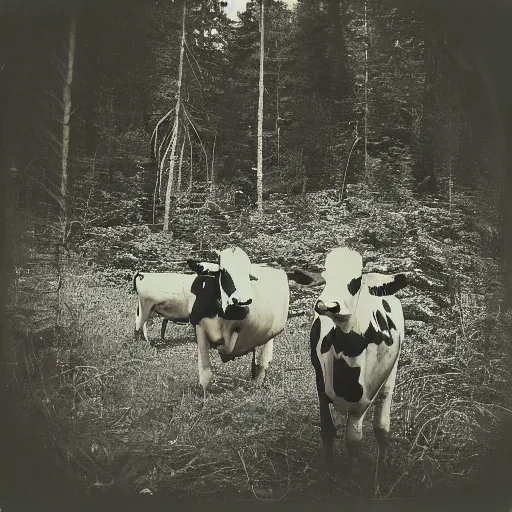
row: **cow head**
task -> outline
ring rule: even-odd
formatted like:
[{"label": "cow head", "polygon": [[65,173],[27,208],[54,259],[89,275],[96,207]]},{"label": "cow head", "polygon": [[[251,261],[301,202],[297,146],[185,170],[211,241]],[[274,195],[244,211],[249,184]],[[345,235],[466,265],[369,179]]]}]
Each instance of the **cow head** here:
[{"label": "cow head", "polygon": [[325,270],[321,273],[322,277],[325,281],[325,286],[318,299],[315,305],[315,312],[320,315],[325,315],[340,321],[346,320],[353,312],[356,306],[361,286],[363,262],[360,254],[347,248],[336,248],[327,255],[325,263]]},{"label": "cow head", "polygon": [[222,310],[225,317],[240,317],[242,310],[245,311],[244,318],[247,313],[248,307],[252,302],[252,288],[251,281],[258,279],[251,275],[251,263],[246,253],[241,249],[237,247],[233,247],[224,250],[219,253],[218,263],[198,262],[191,260],[187,260],[189,267],[199,275],[203,275],[210,276],[216,279],[218,284],[218,292]]},{"label": "cow head", "polygon": [[309,285],[313,282],[325,285],[315,305],[315,312],[319,315],[325,315],[340,323],[346,321],[355,310],[362,292],[375,296],[381,296],[392,295],[407,285],[407,280],[405,274],[387,275],[376,273],[362,273],[363,261],[359,253],[348,248],[344,247],[334,249],[326,256],[325,269],[319,277],[311,273],[298,272],[300,280],[293,274],[289,274],[290,278],[302,284]]}]

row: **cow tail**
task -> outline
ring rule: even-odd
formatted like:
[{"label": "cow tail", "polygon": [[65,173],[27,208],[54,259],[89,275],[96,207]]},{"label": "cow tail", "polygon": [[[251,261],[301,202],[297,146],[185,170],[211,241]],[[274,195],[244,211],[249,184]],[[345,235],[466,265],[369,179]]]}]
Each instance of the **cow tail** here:
[{"label": "cow tail", "polygon": [[144,277],[144,275],[139,272],[138,272],[134,275],[133,280],[133,291],[136,292],[137,292],[136,281],[137,277],[140,277],[142,280]]}]

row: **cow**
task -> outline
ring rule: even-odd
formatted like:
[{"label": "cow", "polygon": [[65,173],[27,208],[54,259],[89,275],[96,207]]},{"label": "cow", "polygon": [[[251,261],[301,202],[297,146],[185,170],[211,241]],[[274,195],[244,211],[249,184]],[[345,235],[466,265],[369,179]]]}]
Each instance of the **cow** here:
[{"label": "cow", "polygon": [[[191,286],[195,278],[195,274],[168,273],[145,273],[137,272],[133,278],[133,290],[138,294],[138,301],[134,336],[136,341],[140,339],[140,334],[142,329],[146,341],[148,342],[147,323],[153,311],[164,317],[161,329],[161,340],[163,341],[167,324],[170,321],[177,324],[189,324],[189,304]],[[152,340],[149,345],[155,346]]]},{"label": "cow", "polygon": [[[191,287],[190,309],[190,323],[195,327],[198,351],[199,382],[206,398],[206,389],[213,377],[209,349],[215,348],[224,363],[252,352],[251,373],[256,385],[261,385],[273,356],[273,338],[283,331],[288,316],[289,298],[288,277],[284,271],[262,265],[252,264],[246,253],[240,247],[230,247],[220,252],[218,262],[214,267],[191,259],[187,260],[188,265],[197,275]],[[258,361],[256,364],[256,351],[258,351]]]},{"label": "cow", "polygon": [[[320,414],[321,434],[327,470],[332,469],[334,439],[337,432],[331,415],[330,404],[343,413],[347,413],[345,444],[351,467],[354,472],[358,471],[361,459],[362,424],[370,404],[375,403],[373,427],[378,446],[378,461],[387,461],[390,424],[390,411],[400,352],[404,337],[404,318],[400,300],[392,295],[407,285],[406,274],[385,275],[377,273],[363,273],[362,256],[357,252],[345,247],[333,249],[326,257],[324,270],[321,275],[323,288],[314,306],[314,316],[310,334],[310,356],[315,372]],[[304,275],[300,278],[301,284],[307,284],[315,278]]]}]

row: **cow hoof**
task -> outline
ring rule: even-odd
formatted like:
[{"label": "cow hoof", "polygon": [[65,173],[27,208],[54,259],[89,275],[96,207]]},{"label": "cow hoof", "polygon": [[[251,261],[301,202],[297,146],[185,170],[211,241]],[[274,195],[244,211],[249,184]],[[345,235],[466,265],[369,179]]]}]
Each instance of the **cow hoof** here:
[{"label": "cow hoof", "polygon": [[212,370],[208,368],[209,369],[203,369],[200,373],[199,378],[199,382],[204,391],[205,393],[207,388],[212,379],[213,373],[212,375]]},{"label": "cow hoof", "polygon": [[257,387],[261,387],[264,381],[266,370],[260,366],[258,365],[257,364],[255,374],[253,378],[254,380],[254,385]]}]

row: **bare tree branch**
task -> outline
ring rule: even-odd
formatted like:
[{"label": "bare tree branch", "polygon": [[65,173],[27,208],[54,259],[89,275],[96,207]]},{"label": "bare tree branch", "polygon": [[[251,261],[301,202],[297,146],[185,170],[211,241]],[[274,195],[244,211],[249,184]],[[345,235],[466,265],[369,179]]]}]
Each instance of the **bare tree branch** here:
[{"label": "bare tree branch", "polygon": [[183,107],[183,110],[184,114],[188,121],[190,125],[193,129],[199,141],[205,157],[206,161],[206,166],[208,169],[208,156],[206,150],[198,133],[195,127],[188,114],[187,110]]},{"label": "bare tree branch", "polygon": [[175,110],[175,107],[174,107],[166,113],[157,123],[156,127],[153,131],[151,138],[151,142],[152,146],[154,141],[153,151],[156,158],[156,147],[158,135],[158,130],[160,126],[166,119],[170,117]]}]

